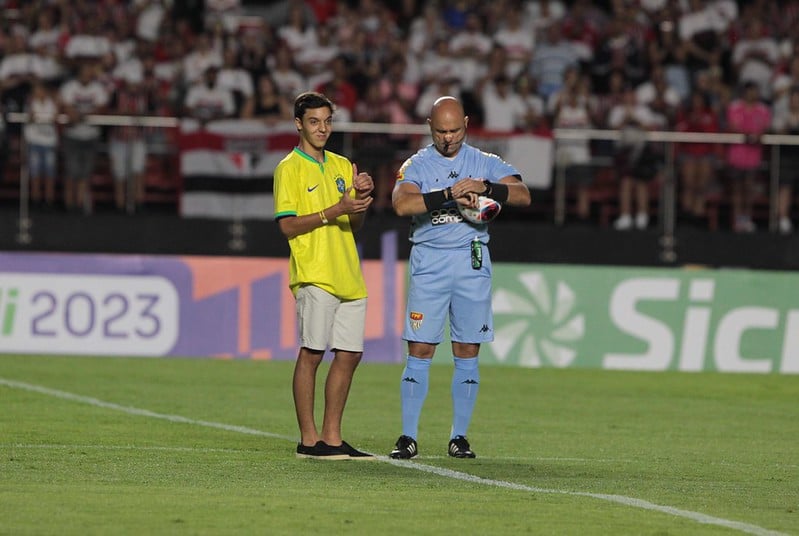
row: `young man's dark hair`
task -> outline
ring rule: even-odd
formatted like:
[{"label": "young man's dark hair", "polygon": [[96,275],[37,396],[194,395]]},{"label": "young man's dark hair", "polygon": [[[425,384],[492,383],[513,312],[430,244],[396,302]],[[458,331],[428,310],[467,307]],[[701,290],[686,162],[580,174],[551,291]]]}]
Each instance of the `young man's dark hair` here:
[{"label": "young man's dark hair", "polygon": [[310,91],[302,93],[296,97],[294,105],[294,118],[302,120],[307,109],[315,109],[325,107],[329,108],[332,113],[335,109],[333,102],[323,94]]}]

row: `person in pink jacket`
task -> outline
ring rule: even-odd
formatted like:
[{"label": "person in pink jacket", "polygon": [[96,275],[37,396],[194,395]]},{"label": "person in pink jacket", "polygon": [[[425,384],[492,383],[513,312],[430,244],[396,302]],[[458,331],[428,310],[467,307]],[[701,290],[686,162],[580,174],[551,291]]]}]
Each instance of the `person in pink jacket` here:
[{"label": "person in pink jacket", "polygon": [[771,126],[771,111],[760,99],[759,87],[753,81],[744,84],[741,98],[732,101],[726,111],[729,132],[745,134],[745,143],[729,145],[727,153],[727,164],[731,182],[732,206],[734,221],[733,228],[735,232],[752,232],[757,228],[751,218],[755,184],[763,157],[763,147],[759,139]]}]

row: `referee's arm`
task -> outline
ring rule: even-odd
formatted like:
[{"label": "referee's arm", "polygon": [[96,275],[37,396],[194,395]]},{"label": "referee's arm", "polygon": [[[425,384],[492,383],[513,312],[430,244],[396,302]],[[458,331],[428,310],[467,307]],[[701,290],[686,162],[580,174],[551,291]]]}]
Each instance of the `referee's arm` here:
[{"label": "referee's arm", "polygon": [[411,216],[423,214],[428,211],[424,201],[423,196],[418,186],[412,183],[404,182],[398,184],[392,193],[392,205],[395,212],[398,216]]},{"label": "referee's arm", "polygon": [[511,175],[502,178],[498,182],[508,186],[508,197],[505,203],[511,206],[526,207],[531,204],[531,194],[529,189],[519,175]]},{"label": "referee's arm", "polygon": [[[392,205],[397,216],[413,216],[423,214],[442,207],[446,203],[453,199],[451,189],[438,190],[422,194],[418,186],[412,183],[402,182],[397,185],[392,193]],[[470,204],[470,201],[466,199],[455,199],[460,204]]]}]

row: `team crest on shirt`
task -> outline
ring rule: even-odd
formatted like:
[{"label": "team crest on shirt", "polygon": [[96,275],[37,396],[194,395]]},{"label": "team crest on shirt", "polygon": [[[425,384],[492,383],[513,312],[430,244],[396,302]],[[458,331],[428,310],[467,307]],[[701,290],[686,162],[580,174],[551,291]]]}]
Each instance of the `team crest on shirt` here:
[{"label": "team crest on shirt", "polygon": [[405,172],[408,166],[411,164],[412,158],[409,158],[401,165],[396,174],[396,181],[400,181],[404,180],[405,176]]},{"label": "team crest on shirt", "polygon": [[346,184],[344,179],[342,175],[337,175],[335,179],[336,186],[339,193],[343,194],[346,190]]},{"label": "team crest on shirt", "polygon": [[424,315],[423,313],[417,312],[409,312],[409,318],[411,327],[414,331],[420,329],[423,321]]}]

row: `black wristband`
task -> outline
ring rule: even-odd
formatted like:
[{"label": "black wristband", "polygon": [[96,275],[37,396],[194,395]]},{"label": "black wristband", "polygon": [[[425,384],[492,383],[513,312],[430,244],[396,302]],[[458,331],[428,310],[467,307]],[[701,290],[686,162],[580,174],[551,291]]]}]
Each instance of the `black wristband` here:
[{"label": "black wristband", "polygon": [[446,199],[445,190],[439,190],[422,194],[423,199],[428,212],[442,207],[447,200]]},{"label": "black wristband", "polygon": [[482,195],[486,196],[499,202],[504,203],[508,198],[509,194],[509,190],[508,185],[498,182],[493,183],[489,181],[484,181],[486,187],[486,191]]}]

